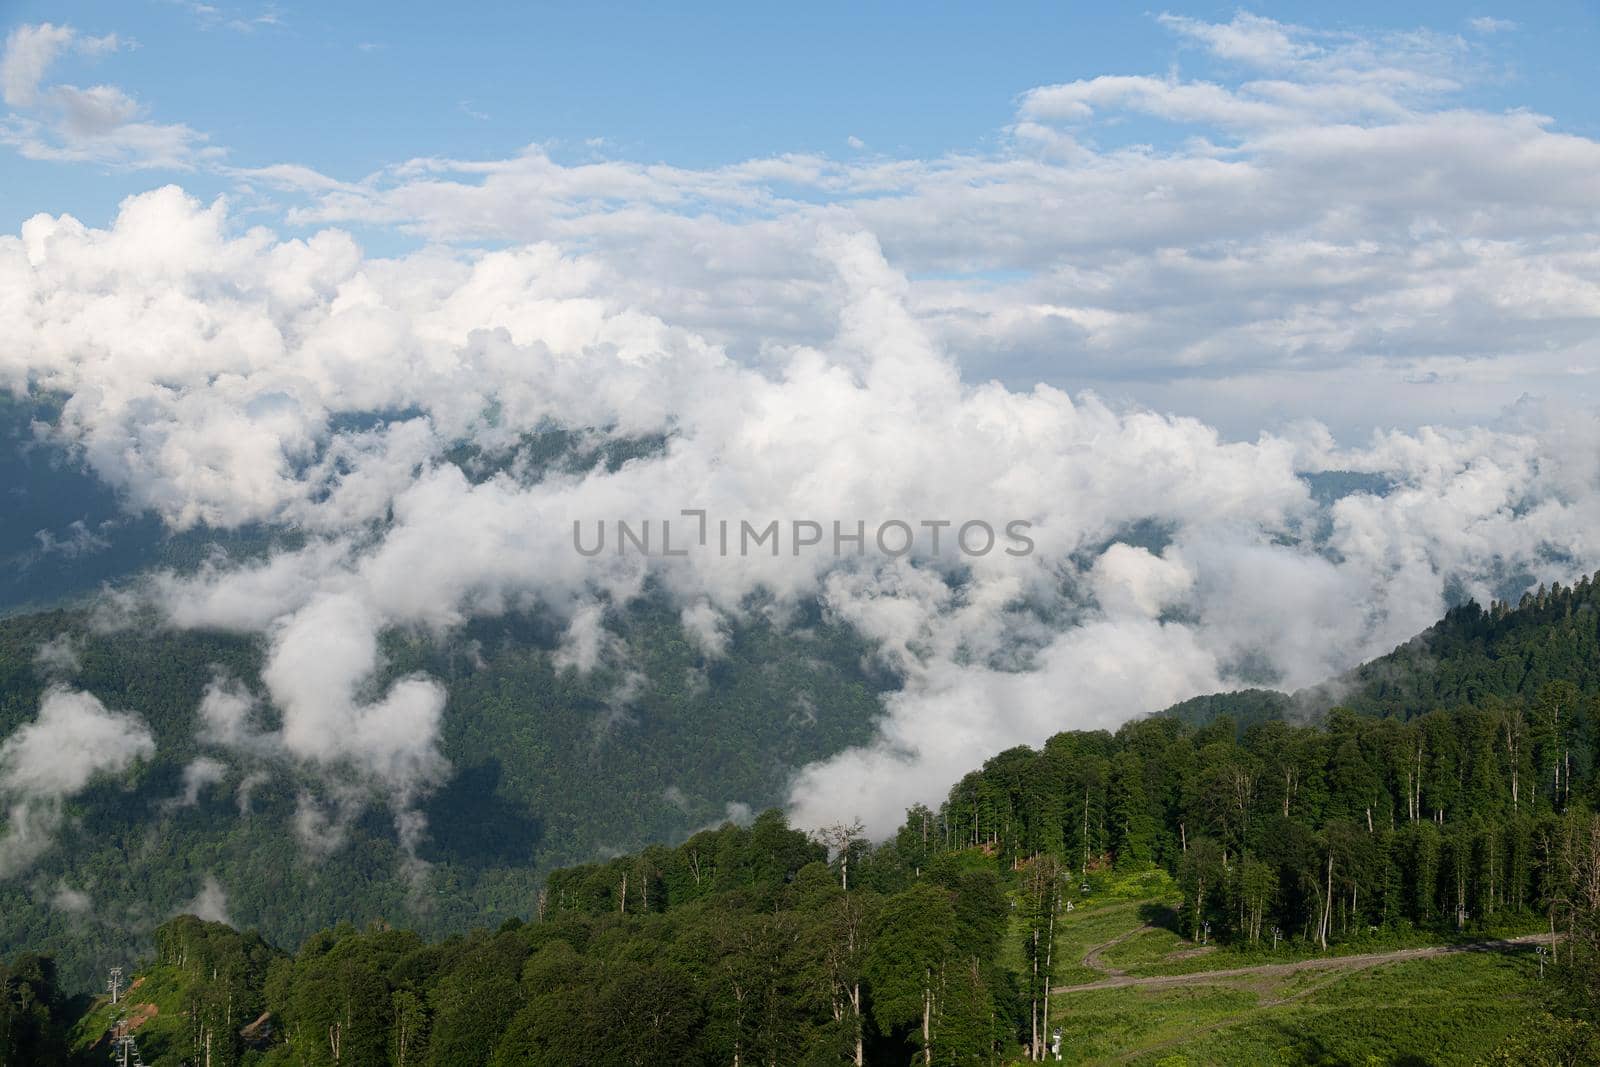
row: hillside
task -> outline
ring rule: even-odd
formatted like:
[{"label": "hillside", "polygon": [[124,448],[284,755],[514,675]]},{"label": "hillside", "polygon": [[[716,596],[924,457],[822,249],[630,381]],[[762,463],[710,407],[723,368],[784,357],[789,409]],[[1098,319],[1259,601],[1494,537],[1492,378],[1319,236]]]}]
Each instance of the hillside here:
[{"label": "hillside", "polygon": [[[1059,1027],[1070,1062],[1286,1062],[1578,1063],[1600,1052],[1600,903],[1588,890],[1600,876],[1600,778],[1593,771],[1600,700],[1556,679],[1526,705],[1495,698],[1402,721],[1336,709],[1322,726],[1259,722],[1240,737],[1226,718],[1199,729],[1159,715],[1108,733],[1067,733],[995,756],[962,780],[937,810],[914,808],[895,837],[874,846],[843,826],[814,837],[790,829],[777,811],[632,854],[554,872],[524,916],[440,942],[383,925],[340,925],[309,937],[291,957],[220,925],[187,918],[162,926],[133,1013],[158,1066],[209,1052],[214,1063],[568,1064],[1006,1062],[1040,1059]],[[62,1006],[56,1032],[74,1017],[77,1048],[95,1050],[111,1017],[102,1001],[81,1018]]]},{"label": "hillside", "polygon": [[[454,773],[420,808],[428,827],[413,863],[380,801],[358,804],[341,828],[342,844],[308,864],[295,830],[305,796],[327,789],[317,779],[277,764],[231,763],[197,784],[184,777],[206,750],[196,739],[194,708],[219,669],[237,678],[254,678],[262,660],[259,641],[227,634],[137,625],[107,631],[79,608],[0,619],[0,735],[31,719],[55,669],[38,661],[39,650],[67,635],[77,664],[73,684],[145,719],[155,735],[157,755],[124,780],[103,779],[69,801],[57,843],[22,877],[0,882],[0,902],[11,920],[0,934],[0,954],[40,948],[54,953],[68,988],[90,987],[105,964],[143,952],[157,923],[202,898],[209,884],[227,886],[223,915],[288,947],[335,921],[389,921],[436,937],[527,913],[545,875],[558,867],[682,838],[737,811],[777,805],[796,766],[866,740],[889,677],[867,673],[868,653],[848,630],[815,615],[781,631],[756,613],[730,634],[728,655],[711,663],[690,645],[667,602],[647,599],[611,623],[640,652],[631,681],[603,668],[584,678],[552,667],[557,630],[536,615],[475,622],[446,646],[420,635],[390,634],[386,678],[421,669],[448,682],[442,749]],[[1597,692],[1597,586],[1588,580],[1530,597],[1519,607],[1459,608],[1413,642],[1325,687],[1289,696],[1258,690],[1196,698],[1167,712],[1196,727],[1226,715],[1240,734],[1286,714],[1317,719],[1338,691],[1348,706],[1401,720],[1467,701],[1522,699],[1536,732],[1540,695],[1551,678],[1573,678],[1581,696]],[[1572,776],[1588,775],[1593,744],[1586,721],[1570,718]],[[622,684],[638,687],[625,715],[616,714],[610,695]],[[1152,778],[1150,790],[1173,790]]]},{"label": "hillside", "polygon": [[1496,601],[1487,610],[1471,602],[1451,610],[1440,622],[1385,656],[1359,666],[1328,685],[1296,697],[1315,702],[1337,696],[1336,702],[1360,711],[1406,718],[1434,708],[1447,708],[1492,697],[1532,699],[1548,682],[1566,680],[1585,693],[1600,691],[1600,576],[1585,576],[1569,587],[1557,583],[1522,596],[1516,605]]},{"label": "hillside", "polygon": [[1516,605],[1496,601],[1486,610],[1471,601],[1450,610],[1441,620],[1396,649],[1321,684],[1291,693],[1256,688],[1201,696],[1180,703],[1162,713],[1201,727],[1226,714],[1240,730],[1276,718],[1316,719],[1336,705],[1365,713],[1405,719],[1437,709],[1446,709],[1491,698],[1532,700],[1550,681],[1565,680],[1584,694],[1600,692],[1600,577],[1584,576],[1568,587],[1557,583],[1524,595]]},{"label": "hillside", "polygon": [[143,949],[154,926],[198,896],[210,878],[227,887],[226,914],[290,945],[337,919],[405,921],[438,936],[498,916],[523,914],[547,871],[596,855],[679,838],[738,809],[778,804],[795,767],[866,739],[886,677],[865,673],[866,651],[850,633],[815,616],[781,632],[757,614],[730,632],[726,655],[711,664],[686,641],[675,612],[661,603],[643,603],[614,624],[640,650],[627,715],[614,714],[611,695],[626,679],[603,668],[583,677],[551,665],[557,631],[528,615],[474,624],[448,646],[396,633],[387,648],[391,678],[424,668],[450,686],[441,745],[454,773],[421,807],[430,831],[418,848],[427,875],[419,885],[381,798],[366,799],[347,820],[343,845],[308,863],[294,824],[306,792],[327,796],[325,783],[278,762],[228,759],[210,778],[184,778],[209,749],[197,738],[196,709],[217,672],[254,678],[262,659],[260,643],[236,635],[135,626],[105,632],[80,610],[23,615],[0,620],[0,737],[33,719],[56,669],[36,660],[41,646],[71,647],[77,665],[70,682],[150,724],[157,754],[124,780],[103,779],[70,800],[57,842],[20,877],[0,882],[0,955],[48,945],[72,989],[93,982],[102,965]]}]

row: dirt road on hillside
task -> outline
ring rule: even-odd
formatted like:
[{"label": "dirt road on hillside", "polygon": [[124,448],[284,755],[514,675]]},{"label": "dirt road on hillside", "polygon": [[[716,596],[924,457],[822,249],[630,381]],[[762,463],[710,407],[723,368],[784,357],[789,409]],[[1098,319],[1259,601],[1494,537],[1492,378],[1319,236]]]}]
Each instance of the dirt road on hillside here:
[{"label": "dirt road on hillside", "polygon": [[[1531,934],[1515,938],[1491,940],[1457,945],[1420,947],[1368,954],[1324,957],[1277,964],[1266,964],[1177,975],[1137,976],[1115,973],[1095,982],[1051,988],[1052,995],[1057,995],[1129,987],[1156,988],[1214,982],[1237,978],[1284,975],[1302,971],[1337,970],[1354,970],[1395,962],[1401,962],[1463,952],[1507,952],[1528,948],[1549,938],[1547,934]],[[1132,934],[1127,934],[1088,953],[1098,961],[1099,952]]]}]

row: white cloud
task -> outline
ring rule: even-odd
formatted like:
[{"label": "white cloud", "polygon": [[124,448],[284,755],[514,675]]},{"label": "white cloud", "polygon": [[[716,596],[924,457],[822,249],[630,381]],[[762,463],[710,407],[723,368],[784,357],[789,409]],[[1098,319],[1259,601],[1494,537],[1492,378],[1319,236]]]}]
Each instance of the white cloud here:
[{"label": "white cloud", "polygon": [[604,608],[602,604],[590,602],[583,605],[574,611],[553,661],[558,669],[573,669],[581,673],[589,673],[599,665],[603,656],[614,644],[614,639],[604,628]]},{"label": "white cloud", "polygon": [[718,658],[725,654],[729,638],[726,618],[706,599],[701,599],[683,608],[680,614],[680,622],[689,637],[707,658]]},{"label": "white cloud", "polygon": [[[610,274],[544,245],[468,257],[426,252],[399,261],[367,261],[338,233],[284,242],[261,230],[230,237],[223,206],[199,206],[169,189],[129,201],[113,231],[87,231],[70,220],[34,219],[0,249],[0,271],[53,297],[0,308],[12,374],[70,394],[60,432],[133,501],[156,508],[175,526],[287,520],[315,533],[304,549],[151,586],[175,622],[265,632],[271,639],[263,693],[283,714],[283,729],[264,735],[251,723],[252,694],[224,683],[209,692],[200,714],[211,741],[251,757],[354,771],[389,795],[399,814],[447,771],[437,745],[444,694],[437,682],[412,677],[374,695],[378,632],[393,625],[437,629],[538,601],[570,620],[560,662],[584,670],[627,653],[604,625],[606,606],[634,597],[652,574],[684,602],[686,631],[714,650],[721,624],[758,587],[787,599],[820,594],[830,612],[878,642],[909,679],[889,704],[883,744],[806,774],[794,802],[810,818],[855,796],[837,780],[865,768],[882,799],[871,814],[878,828],[903,801],[935,795],[981,733],[1000,747],[1076,723],[1110,723],[1227,681],[1241,658],[1264,659],[1288,685],[1310,682],[1401,639],[1436,616],[1447,577],[1482,594],[1503,559],[1527,559],[1540,575],[1564,578],[1570,565],[1540,561],[1543,545],[1589,561],[1593,470],[1576,465],[1594,421],[1566,418],[1560,447],[1540,436],[1551,417],[1529,411],[1516,429],[1394,433],[1349,450],[1316,428],[1229,444],[1204,423],[1054,390],[965,385],[918,309],[918,292],[866,232],[817,231],[810,254],[837,314],[831,340],[787,349],[773,372],[741,366],[703,338],[601,295]],[[694,555],[673,566],[632,556],[579,557],[570,543],[572,521],[674,518],[686,506],[734,519],[1028,518],[1039,552],[1024,560],[983,557],[963,582],[936,564],[924,535],[915,566],[901,559]],[[671,437],[665,452],[620,467],[526,482],[509,473],[474,482],[437,457],[463,436],[492,452],[551,422]],[[1314,514],[1296,471],[1330,466],[1387,471],[1403,488],[1388,499],[1352,498],[1332,512],[1337,564],[1294,535]],[[1173,530],[1168,549],[1095,548],[1124,526],[1148,519]],[[302,805],[307,838],[336,842],[351,801]],[[336,412],[410,411],[385,429],[334,431]],[[1160,669],[1128,670],[1167,645]],[[1066,677],[1084,702],[1061,705]]]},{"label": "white cloud", "polygon": [[14,107],[30,106],[36,101],[39,83],[62,50],[73,40],[74,32],[71,28],[44,23],[36,26],[21,26],[14,29],[7,37],[4,53],[0,58],[0,84],[5,102]]},{"label": "white cloud", "polygon": [[86,915],[93,909],[93,901],[89,894],[83,891],[72,888],[63,881],[58,883],[51,897],[50,903],[53,909],[72,915]]},{"label": "white cloud", "polygon": [[1106,549],[1095,562],[1088,578],[1097,602],[1108,615],[1133,614],[1151,619],[1158,618],[1164,611],[1186,601],[1196,582],[1196,576],[1176,552],[1169,551],[1157,556],[1144,548],[1114,543]]},{"label": "white cloud", "polygon": [[81,667],[76,642],[71,634],[63,633],[41,645],[35,656],[35,664],[50,676],[69,676],[77,672]]},{"label": "white cloud", "polygon": [[261,28],[282,25],[282,17],[276,5],[218,5],[195,0],[165,0],[169,3],[187,12],[202,29],[211,30],[222,28],[241,33],[252,33]]},{"label": "white cloud", "polygon": [[173,807],[193,807],[198,803],[200,795],[207,786],[217,784],[225,779],[228,771],[228,765],[211,757],[201,756],[195,758],[185,765],[182,776],[183,789],[181,793],[171,801]]},{"label": "white cloud", "polygon": [[1323,50],[1305,30],[1241,11],[1229,24],[1209,23],[1191,18],[1169,14],[1160,15],[1161,23],[1190,39],[1202,44],[1218,57],[1260,68],[1280,68],[1304,63],[1322,54]]},{"label": "white cloud", "polygon": [[220,159],[220,149],[205,146],[206,137],[184,124],[155,124],[145,119],[146,108],[122,89],[106,83],[85,88],[66,83],[44,84],[51,67],[64,52],[92,55],[116,51],[124,45],[115,35],[84,36],[71,27],[44,23],[17,27],[8,35],[0,63],[0,94],[13,112],[0,120],[0,143],[10,144],[27,158],[71,162],[88,162],[140,168],[190,169],[198,161]]},{"label": "white cloud", "polygon": [[1518,25],[1515,21],[1503,18],[1487,16],[1481,16],[1468,19],[1468,27],[1481,34],[1492,34],[1508,32],[1516,29]]},{"label": "white cloud", "polygon": [[83,790],[97,775],[122,773],[138,761],[154,756],[155,742],[144,722],[132,714],[110,711],[93,695],[57,687],[45,691],[36,720],[19,727],[0,744],[0,801],[7,803],[7,833],[0,840],[0,878],[13,877],[51,846],[63,816],[63,801]]},{"label": "white cloud", "polygon": [[59,554],[70,558],[93,554],[109,547],[110,541],[90,530],[84,520],[76,520],[67,527],[66,536],[60,538],[48,530],[37,530],[34,537],[39,542],[41,555]]},{"label": "white cloud", "polygon": [[[1293,417],[1317,417],[1345,431],[1440,420],[1463,425],[1488,419],[1523,391],[1598,399],[1589,366],[1600,309],[1600,270],[1592,203],[1600,146],[1526,110],[1475,111],[1461,92],[1489,76],[1484,48],[1452,34],[1323,32],[1243,14],[1224,24],[1170,16],[1161,22],[1199,53],[1205,73],[1113,73],[1022,93],[1014,123],[993,153],[896,160],[787,155],[702,170],[604,160],[565,165],[540,144],[506,160],[416,159],[353,182],[300,173],[288,193],[293,223],[387,225],[443,242],[522,240],[550,248],[583,248],[582,266],[597,297],[691,330],[744,363],[778,370],[794,345],[824,345],[841,309],[840,291],[814,252],[824,232],[865,230],[908,282],[908,308],[971,382],[995,377],[1021,389],[1040,381],[1164,409],[1196,411],[1235,436]],[[1125,144],[1126,118],[1160,119],[1170,130],[1153,144]]]},{"label": "white cloud", "polygon": [[44,23],[35,25],[21,25],[11,31],[0,54],[0,91],[5,103],[13,107],[32,107],[38,99],[40,85],[51,67],[61,54],[70,50],[87,56],[114,51],[121,46],[116,35],[82,37],[71,27]]},{"label": "white cloud", "polygon": [[394,683],[379,699],[364,703],[358,699],[359,688],[375,674],[380,664],[375,634],[380,622],[367,607],[350,595],[321,595],[273,628],[270,660],[261,677],[283,715],[281,738],[286,752],[303,761],[336,766],[344,762],[384,783],[403,803],[420,788],[439,779],[449,767],[436,748],[445,692],[435,681],[408,677]]},{"label": "white cloud", "polygon": [[42,698],[37,718],[11,734],[0,747],[0,789],[8,795],[60,799],[81,791],[97,773],[119,773],[137,760],[150,757],[155,752],[154,741],[145,725],[133,714],[110,711],[91,694],[52,687]]},{"label": "white cloud", "polygon": [[178,913],[193,915],[205,921],[222,923],[231,925],[233,921],[228,912],[226,892],[214,875],[208,874],[195,898],[180,908]]}]

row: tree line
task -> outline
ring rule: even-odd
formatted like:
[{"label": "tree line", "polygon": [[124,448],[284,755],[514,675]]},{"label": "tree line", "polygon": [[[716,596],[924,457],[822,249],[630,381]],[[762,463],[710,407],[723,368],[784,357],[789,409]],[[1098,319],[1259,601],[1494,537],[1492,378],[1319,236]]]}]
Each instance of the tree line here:
[{"label": "tree line", "polygon": [[1495,699],[1402,722],[1334,710],[1320,726],[1265,721],[1240,733],[1226,716],[1197,729],[1170,717],[1136,721],[1115,732],[1060,733],[1039,749],[1008,749],[959,782],[939,808],[913,807],[895,836],[874,845],[853,824],[802,834],[774,810],[745,827],[727,824],[681,843],[554,872],[521,921],[440,941],[382,926],[324,930],[288,956],[253,935],[184,917],[157,932],[157,965],[185,975],[183,1062],[290,1064],[701,1064],[986,1063],[1009,1055],[1044,1058],[1057,929],[1079,880],[1109,868],[1170,870],[1184,890],[1179,922],[1188,936],[1241,943],[1283,939],[1321,948],[1387,928],[1472,932],[1535,916],[1556,930],[1564,1018],[1594,1022],[1600,904],[1600,835],[1594,767],[1597,700],[1554,682],[1529,701]]}]

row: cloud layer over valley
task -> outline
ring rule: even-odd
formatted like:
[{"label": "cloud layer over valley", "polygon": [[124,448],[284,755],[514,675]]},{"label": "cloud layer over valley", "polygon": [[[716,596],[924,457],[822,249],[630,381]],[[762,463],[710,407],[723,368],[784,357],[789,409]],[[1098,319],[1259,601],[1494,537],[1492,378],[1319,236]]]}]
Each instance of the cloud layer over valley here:
[{"label": "cloud layer over valley", "polygon": [[[658,586],[680,603],[684,627],[709,659],[720,655],[728,620],[752,610],[780,619],[811,598],[872,641],[903,685],[886,700],[876,742],[798,771],[789,804],[803,824],[860,816],[879,834],[989,753],[1072,727],[1109,727],[1195,694],[1254,683],[1311,684],[1406,639],[1464,595],[1487,599],[1600,564],[1600,429],[1593,408],[1600,302],[1600,146],[1536,114],[1472,111],[1458,97],[1490,61],[1484,44],[1448,35],[1326,35],[1243,15],[1224,25],[1166,19],[1217,80],[1135,74],[1045,86],[1022,95],[1000,150],[927,159],[780,157],[709,171],[606,161],[562,166],[538,145],[504,161],[416,160],[352,182],[291,165],[232,172],[234,199],[205,202],[171,185],[127,199],[107,228],[41,215],[0,240],[0,389],[65,397],[60,420],[37,431],[68,446],[135,511],[153,511],[173,530],[263,525],[303,532],[300,546],[149,580],[128,595],[174,625],[259,633],[269,652],[261,678],[221,678],[196,713],[217,756],[286,759],[366,782],[400,817],[452,772],[440,748],[445,682],[413,675],[376,691],[382,633],[394,627],[447,634],[470,618],[535,608],[561,621],[569,669],[630,665],[630,648],[606,630],[606,610]],[[729,520],[866,524],[864,551],[727,554],[697,545],[682,558],[574,551],[573,523],[673,521],[674,536],[692,530],[685,508]],[[621,465],[535,467],[519,449],[551,429],[643,445]],[[934,552],[928,520],[1031,523],[1032,554]],[[33,731],[66,729],[65,716],[123,734],[135,755],[150,738],[82,695],[53,690]],[[43,107],[48,60],[26,59],[13,36],[3,84],[12,107]],[[83,777],[24,781],[18,733],[0,751],[0,790],[45,804]],[[420,234],[426,247],[379,259],[340,225]],[[896,518],[919,531],[910,555],[883,553],[869,532]],[[1366,491],[1323,493],[1326,471],[1357,472]],[[239,203],[280,211],[271,226],[253,225]],[[1158,123],[1165,148],[1126,138]]]}]

